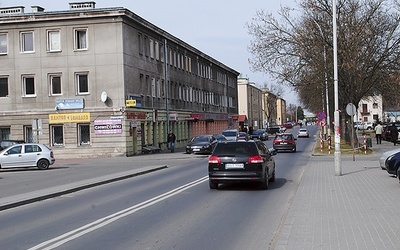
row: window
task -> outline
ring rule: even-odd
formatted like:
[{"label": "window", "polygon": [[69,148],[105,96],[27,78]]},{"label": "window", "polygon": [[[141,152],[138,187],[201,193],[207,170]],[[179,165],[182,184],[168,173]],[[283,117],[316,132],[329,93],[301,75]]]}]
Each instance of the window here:
[{"label": "window", "polygon": [[25,145],[25,153],[31,153],[40,152],[43,150],[37,145]]},{"label": "window", "polygon": [[155,97],[156,93],[156,83],[155,78],[152,78],[151,81],[151,93],[152,97]]},{"label": "window", "polygon": [[48,42],[48,51],[61,51],[60,36],[60,31],[58,30],[51,30],[53,31],[48,31],[48,38],[47,36]]},{"label": "window", "polygon": [[150,39],[150,46],[149,44],[150,48],[150,58],[154,59],[154,43],[153,39]]},{"label": "window", "polygon": [[35,87],[35,80],[33,76],[24,76],[22,77],[23,83],[23,96],[28,97],[32,97],[36,96]]},{"label": "window", "polygon": [[52,96],[56,95],[60,95],[62,94],[61,83],[61,76],[59,75],[51,75],[49,76],[50,88],[50,95]]},{"label": "window", "polygon": [[24,136],[25,140],[27,143],[31,143],[35,141],[34,140],[32,126],[25,126],[24,129]]},{"label": "window", "polygon": [[138,36],[138,40],[139,54],[142,55],[143,55],[144,50],[143,45],[143,37],[141,33],[139,33]]},{"label": "window", "polygon": [[76,29],[75,32],[75,49],[78,50],[84,50],[88,48],[87,37],[87,29]]},{"label": "window", "polygon": [[77,93],[78,95],[83,94],[87,94],[89,93],[88,78],[88,74],[86,73],[77,73],[76,75],[76,79]]},{"label": "window", "polygon": [[8,78],[6,77],[0,77],[0,97],[7,97],[9,93],[8,90]]},{"label": "window", "polygon": [[0,139],[3,140],[9,140],[10,138],[10,128],[6,128],[2,127],[4,128],[0,128]]},{"label": "window", "polygon": [[90,145],[90,125],[88,124],[79,124],[78,127],[78,131],[79,145]]},{"label": "window", "polygon": [[22,32],[21,35],[21,52],[34,52],[33,34],[33,32]]},{"label": "window", "polygon": [[0,54],[7,54],[8,50],[7,34],[0,34]]},{"label": "window", "polygon": [[63,132],[63,126],[61,125],[55,125],[51,126],[51,132],[52,146],[63,146],[64,144],[64,142],[63,137],[64,139]]}]

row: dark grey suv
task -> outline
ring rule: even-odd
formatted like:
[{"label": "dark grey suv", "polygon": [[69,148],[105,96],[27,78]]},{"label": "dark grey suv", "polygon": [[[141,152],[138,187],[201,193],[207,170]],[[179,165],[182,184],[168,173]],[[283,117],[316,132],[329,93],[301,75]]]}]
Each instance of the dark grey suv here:
[{"label": "dark grey suv", "polygon": [[208,168],[209,172],[209,185],[210,189],[217,189],[219,184],[219,183],[234,182],[261,182],[264,189],[268,189],[269,181],[274,182],[275,180],[275,162],[273,157],[276,153],[275,149],[270,149],[261,141],[255,140],[250,140],[248,141],[226,141],[218,143],[209,159],[209,164]]}]

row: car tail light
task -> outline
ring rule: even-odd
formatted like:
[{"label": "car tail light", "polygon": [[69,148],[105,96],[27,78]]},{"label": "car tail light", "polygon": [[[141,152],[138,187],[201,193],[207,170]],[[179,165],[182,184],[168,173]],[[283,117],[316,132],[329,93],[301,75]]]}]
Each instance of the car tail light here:
[{"label": "car tail light", "polygon": [[209,161],[209,163],[216,164],[221,164],[221,159],[219,157],[215,156],[210,156]]},{"label": "car tail light", "polygon": [[52,150],[50,153],[50,157],[53,158],[54,158],[54,155]]},{"label": "car tail light", "polygon": [[257,163],[261,163],[263,162],[263,158],[261,156],[257,155],[258,156],[253,156],[249,157],[248,162],[248,163],[252,164]]}]

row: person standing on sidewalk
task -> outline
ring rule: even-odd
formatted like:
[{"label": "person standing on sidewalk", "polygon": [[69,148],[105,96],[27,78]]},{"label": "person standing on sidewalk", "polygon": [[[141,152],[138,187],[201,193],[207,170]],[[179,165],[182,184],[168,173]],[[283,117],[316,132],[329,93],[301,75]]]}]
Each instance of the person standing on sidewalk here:
[{"label": "person standing on sidewalk", "polygon": [[176,138],[175,134],[171,131],[173,130],[170,130],[168,135],[167,138],[167,143],[169,144],[169,148],[171,151],[172,154],[174,151],[174,146]]},{"label": "person standing on sidewalk", "polygon": [[383,128],[380,122],[379,121],[375,128],[375,132],[377,144],[383,144],[381,143],[382,141],[382,136]]},{"label": "person standing on sidewalk", "polygon": [[396,146],[398,138],[398,134],[397,125],[396,127],[395,123],[393,123],[390,128],[390,132],[392,141],[394,144],[394,146]]}]

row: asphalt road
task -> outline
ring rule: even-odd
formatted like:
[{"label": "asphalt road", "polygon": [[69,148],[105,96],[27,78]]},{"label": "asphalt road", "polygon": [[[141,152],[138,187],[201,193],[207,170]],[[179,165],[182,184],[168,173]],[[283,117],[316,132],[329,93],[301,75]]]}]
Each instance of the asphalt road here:
[{"label": "asphalt road", "polygon": [[[83,248],[88,249],[266,249],[274,242],[277,232],[289,209],[293,197],[298,187],[301,175],[310,158],[314,143],[314,138],[299,138],[297,153],[279,153],[275,157],[277,169],[276,183],[271,183],[269,190],[261,190],[258,185],[238,184],[222,184],[218,190],[208,189],[207,168],[207,157],[181,154],[169,155],[153,160],[134,162],[134,157],[130,159],[120,158],[121,162],[102,160],[94,160],[81,167],[92,170],[79,175],[78,163],[70,162],[51,171],[18,171],[3,173],[2,177],[8,185],[0,184],[9,193],[14,194],[11,187],[15,187],[20,192],[24,189],[36,188],[43,191],[44,181],[35,184],[29,183],[30,180],[37,181],[44,177],[43,172],[51,179],[47,184],[49,189],[68,178],[72,180],[72,185],[76,185],[78,179],[97,178],[100,170],[102,177],[113,168],[125,173],[131,171],[133,165],[145,171],[150,167],[161,167],[158,171],[150,172],[111,182],[26,205],[0,211],[0,245],[5,249],[79,249]],[[24,181],[13,183],[11,180],[19,178]],[[26,183],[25,187],[20,187],[22,182]],[[272,141],[267,141],[266,145],[271,145]],[[113,170],[110,175],[117,174]]]}]

